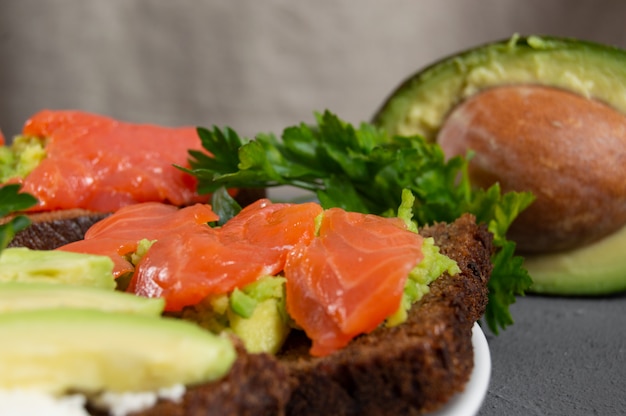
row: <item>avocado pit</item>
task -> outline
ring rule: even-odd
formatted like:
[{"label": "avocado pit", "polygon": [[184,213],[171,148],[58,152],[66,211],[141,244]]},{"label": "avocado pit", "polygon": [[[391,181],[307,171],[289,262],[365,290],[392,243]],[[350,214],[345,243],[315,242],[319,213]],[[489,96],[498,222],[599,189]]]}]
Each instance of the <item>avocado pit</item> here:
[{"label": "avocado pit", "polygon": [[437,140],[447,156],[464,155],[471,149],[475,153],[470,162],[470,175],[477,186],[487,187],[498,181],[504,191],[531,191],[536,197],[536,201],[518,217],[511,227],[509,237],[517,242],[519,251],[530,253],[554,252],[580,247],[598,240],[623,227],[626,223],[626,116],[608,105],[562,89],[530,84],[498,86],[484,90],[470,97],[451,110],[440,129]]}]

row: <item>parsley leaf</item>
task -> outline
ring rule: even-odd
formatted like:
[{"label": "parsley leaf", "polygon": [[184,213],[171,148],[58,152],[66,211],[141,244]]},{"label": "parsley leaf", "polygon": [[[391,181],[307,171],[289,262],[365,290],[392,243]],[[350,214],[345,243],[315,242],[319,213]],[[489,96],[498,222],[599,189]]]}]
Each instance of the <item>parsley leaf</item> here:
[{"label": "parsley leaf", "polygon": [[[29,194],[23,193],[19,193],[20,185],[16,184],[11,184],[0,187],[0,218],[4,217],[12,213],[24,210],[32,206],[37,202],[36,198]],[[26,216],[18,215],[8,221],[0,224],[0,253],[10,242],[16,233],[24,229],[30,225],[30,221]]]},{"label": "parsley leaf", "polygon": [[211,196],[211,205],[214,212],[219,216],[219,220],[214,223],[215,224],[210,223],[211,226],[223,226],[228,221],[237,215],[242,209],[238,202],[227,192],[226,188],[222,187],[215,191]]},{"label": "parsley leaf", "polygon": [[468,161],[471,156],[446,159],[442,150],[437,144],[429,143],[421,137],[390,136],[371,124],[363,123],[357,128],[343,121],[329,111],[316,114],[316,125],[301,124],[284,129],[280,139],[272,134],[260,134],[253,140],[241,138],[230,128],[198,129],[203,146],[214,158],[198,151],[190,152],[190,169],[184,169],[198,178],[198,192],[214,192],[223,187],[230,188],[270,187],[288,185],[314,192],[323,208],[338,207],[352,211],[395,217],[395,210],[401,205],[403,189],[414,194],[413,217],[421,225],[437,222],[451,222],[466,212],[474,214],[479,222],[484,222],[494,235],[494,244],[498,249],[492,260],[494,267],[489,284],[490,299],[485,316],[488,326],[495,333],[513,323],[508,307],[530,286],[531,280],[523,266],[521,258],[514,256],[515,244],[505,239],[506,232],[514,218],[534,200],[532,194],[511,192],[503,195],[497,184],[485,190],[472,188],[468,174]]}]

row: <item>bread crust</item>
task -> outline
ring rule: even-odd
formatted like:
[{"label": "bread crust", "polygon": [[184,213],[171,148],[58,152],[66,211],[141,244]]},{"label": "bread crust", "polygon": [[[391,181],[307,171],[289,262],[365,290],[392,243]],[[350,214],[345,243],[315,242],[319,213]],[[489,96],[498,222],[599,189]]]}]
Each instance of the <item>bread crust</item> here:
[{"label": "bread crust", "polygon": [[76,241],[81,240],[88,229],[94,224],[111,214],[94,212],[80,209],[74,209],[72,210],[67,210],[44,212],[29,214],[27,215],[33,223],[27,228],[17,233],[13,239],[9,244],[9,247],[25,247],[37,250],[45,250],[54,249],[63,245]]}]

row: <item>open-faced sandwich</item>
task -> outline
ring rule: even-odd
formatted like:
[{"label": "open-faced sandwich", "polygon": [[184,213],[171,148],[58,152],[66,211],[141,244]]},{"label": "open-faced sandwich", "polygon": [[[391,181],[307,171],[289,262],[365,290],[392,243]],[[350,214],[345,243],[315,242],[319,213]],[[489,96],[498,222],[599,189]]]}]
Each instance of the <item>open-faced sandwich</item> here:
[{"label": "open-faced sandwich", "polygon": [[[0,255],[0,280],[4,280],[0,329],[10,341],[0,346],[2,400],[7,406],[36,395],[82,414],[203,415],[421,414],[437,409],[465,387],[473,368],[472,328],[484,315],[494,331],[511,323],[507,307],[527,285],[527,278],[504,235],[509,224],[531,199],[525,194],[500,194],[498,187],[474,191],[467,181],[463,158],[446,162],[439,148],[416,137],[390,137],[368,124],[355,128],[327,112],[318,116],[318,126],[299,125],[286,129],[280,141],[268,134],[246,141],[229,129],[197,129],[204,149],[190,151],[190,167],[176,167],[198,180],[198,193],[212,193],[211,205],[203,202],[180,207],[162,202],[139,202],[122,207],[90,227],[81,240],[40,250],[18,247],[6,248]],[[224,188],[265,187],[286,184],[312,190],[318,202],[288,203],[260,199],[241,209]],[[17,194],[15,184],[0,189],[14,204],[13,211],[27,212],[27,194]],[[2,225],[7,237],[22,226],[21,215]]]},{"label": "open-faced sandwich", "polygon": [[[154,202],[124,208],[90,228],[85,239],[48,253],[13,247],[2,253],[2,282],[0,329],[7,339],[0,348],[4,371],[0,379],[0,388],[22,394],[29,391],[42,392],[67,400],[68,395],[95,413],[172,415],[223,414],[411,414],[436,409],[464,387],[473,367],[471,328],[484,312],[491,266],[492,235],[468,214],[451,224],[438,224],[418,231],[406,219],[381,217],[333,208],[324,211],[317,203],[287,204],[259,200],[216,229],[208,224],[218,218],[206,204],[180,209]],[[114,290],[124,280],[128,294]]]}]

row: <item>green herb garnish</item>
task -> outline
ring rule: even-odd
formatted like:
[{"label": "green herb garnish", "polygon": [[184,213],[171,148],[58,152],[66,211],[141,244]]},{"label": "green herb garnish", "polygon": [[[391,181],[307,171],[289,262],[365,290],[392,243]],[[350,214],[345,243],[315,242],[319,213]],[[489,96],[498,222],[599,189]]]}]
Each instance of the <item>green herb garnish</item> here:
[{"label": "green herb garnish", "polygon": [[[21,186],[15,183],[10,185],[5,185],[0,187],[0,219],[12,213],[24,210],[36,204],[38,199],[29,194],[19,192]],[[26,216],[18,215],[0,225],[0,252],[6,248],[17,232],[21,231],[30,225],[30,221]]]},{"label": "green herb garnish", "polygon": [[498,249],[492,260],[494,267],[489,284],[490,295],[485,318],[490,329],[495,333],[513,323],[509,308],[517,295],[523,295],[532,282],[519,257],[514,256],[515,245],[504,236],[513,219],[534,200],[530,193],[512,193],[502,194],[497,184],[486,190],[472,188],[467,171],[468,158],[456,157],[446,161],[442,149],[420,137],[391,136],[370,124],[362,123],[357,129],[326,110],[323,114],[316,114],[316,126],[302,124],[284,129],[280,139],[272,134],[260,134],[253,140],[241,138],[230,128],[197,128],[203,146],[213,157],[198,151],[190,151],[190,173],[199,178],[198,192],[211,193],[222,187],[231,188],[269,187],[287,185],[313,192],[324,208],[337,207],[352,211],[395,217],[395,209],[401,205],[403,190],[409,190],[416,197],[413,206],[413,218],[421,225],[444,221],[451,222],[466,212],[474,214],[479,222],[484,222],[495,236],[494,242]]}]

